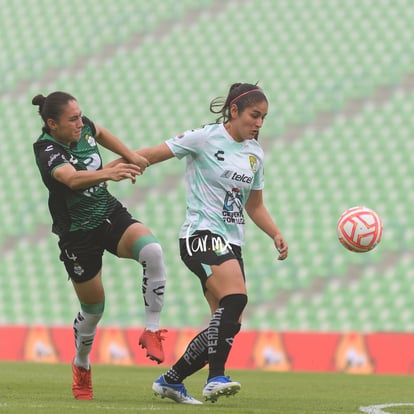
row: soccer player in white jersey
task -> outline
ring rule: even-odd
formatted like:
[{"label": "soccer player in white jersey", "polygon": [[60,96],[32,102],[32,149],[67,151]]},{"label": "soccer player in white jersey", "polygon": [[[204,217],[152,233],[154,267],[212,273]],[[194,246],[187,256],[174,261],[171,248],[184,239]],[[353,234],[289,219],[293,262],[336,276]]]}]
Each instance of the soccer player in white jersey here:
[{"label": "soccer player in white jersey", "polygon": [[263,151],[258,141],[258,135],[268,111],[268,102],[263,90],[256,85],[244,83],[236,83],[231,86],[226,98],[215,98],[210,105],[211,112],[220,115],[216,122],[199,129],[186,132],[154,147],[136,151],[149,160],[151,164],[173,158],[186,158],[187,215],[180,232],[180,252],[183,262],[200,280],[204,295],[211,309],[211,319],[208,327],[195,336],[180,359],[163,375],[154,382],[153,389],[156,394],[184,404],[202,404],[187,393],[183,380],[208,364],[208,377],[202,393],[206,400],[214,402],[222,395],[235,395],[241,388],[241,384],[225,376],[225,365],[235,336],[240,330],[242,313],[247,303],[247,295],[241,247],[244,242],[244,209],[256,225],[270,237],[278,251],[278,260],[285,260],[288,254],[288,245],[263,203]]}]

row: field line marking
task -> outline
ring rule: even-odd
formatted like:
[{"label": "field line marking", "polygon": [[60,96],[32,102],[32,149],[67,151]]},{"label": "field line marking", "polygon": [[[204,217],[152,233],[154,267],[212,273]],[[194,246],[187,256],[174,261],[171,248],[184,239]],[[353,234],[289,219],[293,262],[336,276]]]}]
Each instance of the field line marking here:
[{"label": "field line marking", "polygon": [[413,406],[414,408],[414,403],[390,403],[386,404],[382,404],[367,406],[360,406],[359,409],[361,412],[369,414],[392,414],[391,412],[381,410],[384,408],[388,408],[406,406]]}]

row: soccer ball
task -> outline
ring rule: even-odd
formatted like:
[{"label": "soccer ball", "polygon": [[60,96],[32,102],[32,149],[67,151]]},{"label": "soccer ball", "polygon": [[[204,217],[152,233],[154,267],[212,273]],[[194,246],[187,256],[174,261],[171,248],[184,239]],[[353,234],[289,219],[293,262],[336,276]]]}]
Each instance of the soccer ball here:
[{"label": "soccer ball", "polygon": [[346,210],[340,217],[337,224],[337,233],[339,240],[344,247],[353,252],[366,252],[372,250],[380,243],[382,235],[383,228],[381,219],[376,212],[364,206],[358,206]]}]

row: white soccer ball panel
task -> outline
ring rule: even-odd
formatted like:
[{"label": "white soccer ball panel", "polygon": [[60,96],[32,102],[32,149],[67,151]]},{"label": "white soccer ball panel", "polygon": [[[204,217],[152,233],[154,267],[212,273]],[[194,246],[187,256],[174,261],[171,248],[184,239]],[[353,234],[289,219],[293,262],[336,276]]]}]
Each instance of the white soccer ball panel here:
[{"label": "white soccer ball panel", "polygon": [[364,206],[358,206],[347,210],[342,214],[337,224],[337,232],[339,240],[343,246],[352,251],[359,252],[365,252],[371,250],[378,245],[382,236],[382,223],[380,218],[376,212]]}]

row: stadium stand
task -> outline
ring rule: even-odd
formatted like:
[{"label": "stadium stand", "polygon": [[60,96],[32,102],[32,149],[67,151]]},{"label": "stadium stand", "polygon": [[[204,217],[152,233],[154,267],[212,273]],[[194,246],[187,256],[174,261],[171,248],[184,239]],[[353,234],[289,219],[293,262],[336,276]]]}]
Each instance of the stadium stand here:
[{"label": "stadium stand", "polygon": [[[274,0],[190,1],[76,1],[70,4],[61,0],[10,2],[0,0],[1,70],[5,75],[0,86],[0,109],[2,124],[0,147],[5,167],[0,177],[1,210],[0,221],[0,324],[69,324],[78,306],[57,256],[56,238],[49,234],[50,222],[44,189],[32,158],[31,145],[40,130],[40,122],[29,102],[35,94],[64,89],[78,97],[86,115],[111,130],[133,147],[152,145],[179,132],[215,120],[208,112],[209,102],[235,81],[260,81],[270,100],[270,112],[260,137],[266,152],[266,202],[290,244],[290,258],[282,263],[276,262],[274,249],[268,239],[249,222],[247,226],[248,239],[244,252],[249,291],[249,306],[244,319],[246,328],[298,330],[410,330],[414,327],[411,307],[413,255],[412,179],[414,89],[411,80],[414,68],[414,53],[412,48],[414,8],[407,1],[335,0],[316,2]],[[112,191],[153,230],[164,246],[169,277],[163,324],[173,326],[198,326],[203,316],[208,320],[208,309],[201,303],[198,282],[179,261],[176,237],[184,216],[183,162],[174,160],[148,169],[135,187],[126,182],[109,184]],[[115,261],[109,254],[105,256],[104,278],[108,297],[104,324],[141,325],[143,320],[140,292],[140,275],[136,263]],[[336,220],[344,209],[361,203],[376,209],[384,221],[384,239],[376,251],[363,255],[346,252],[335,239]],[[74,36],[65,35],[76,27]]]}]

